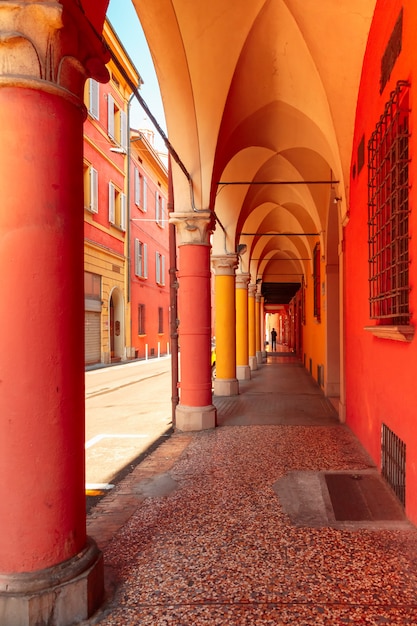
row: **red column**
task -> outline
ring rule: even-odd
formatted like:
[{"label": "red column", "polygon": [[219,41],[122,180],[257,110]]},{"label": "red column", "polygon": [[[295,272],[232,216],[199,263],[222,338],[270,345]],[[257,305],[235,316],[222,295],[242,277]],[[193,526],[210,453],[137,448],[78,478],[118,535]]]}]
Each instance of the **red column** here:
[{"label": "red column", "polygon": [[[83,279],[83,97],[84,68],[64,48],[60,37],[62,26],[62,6],[38,4],[35,20],[32,3],[10,12],[0,12],[5,30],[10,29],[10,61],[0,80],[0,188],[2,192],[0,216],[0,264],[2,272],[2,291],[0,335],[0,429],[0,520],[0,613],[5,624],[47,624],[64,626],[89,616],[101,598],[103,589],[101,556],[95,544],[86,537],[84,458],[84,369],[83,346],[84,312]],[[33,49],[19,32],[25,28],[38,55],[49,69],[43,76],[40,62],[32,57]],[[75,50],[77,46],[67,39],[65,43]]]},{"label": "red column", "polygon": [[212,403],[211,364],[210,358],[211,348],[211,287],[209,228],[211,221],[211,213],[172,213],[170,222],[176,224],[177,229],[179,281],[178,298],[179,339],[180,353],[180,401],[176,411],[176,425],[179,430],[189,431],[210,428],[216,426],[216,410]]}]

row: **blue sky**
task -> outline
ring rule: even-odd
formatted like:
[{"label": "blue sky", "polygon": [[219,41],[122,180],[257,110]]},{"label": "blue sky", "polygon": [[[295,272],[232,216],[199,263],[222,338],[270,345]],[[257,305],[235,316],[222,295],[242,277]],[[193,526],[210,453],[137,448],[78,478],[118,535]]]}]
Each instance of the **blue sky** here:
[{"label": "blue sky", "polygon": [[[161,127],[166,132],[164,113],[158,83],[149,49],[139,21],[131,0],[110,0],[107,16],[130,57],[135,65],[144,82],[140,92],[147,105]],[[131,111],[131,127],[136,128],[154,128],[139,104],[134,98]],[[164,145],[159,140],[159,136],[155,130],[155,146]]]}]

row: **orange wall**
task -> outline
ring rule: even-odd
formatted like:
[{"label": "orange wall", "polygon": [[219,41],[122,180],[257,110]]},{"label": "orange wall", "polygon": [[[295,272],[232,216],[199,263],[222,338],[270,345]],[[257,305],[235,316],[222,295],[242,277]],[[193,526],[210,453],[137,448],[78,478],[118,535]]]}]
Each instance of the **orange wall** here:
[{"label": "orange wall", "polygon": [[[310,371],[310,358],[312,361],[312,367],[311,372],[316,381],[317,379],[317,368],[320,364],[325,366],[325,335],[326,313],[326,302],[325,293],[321,293],[321,307],[320,322],[314,316],[314,289],[312,276],[309,276],[305,291],[305,323],[302,327],[303,337],[303,351],[306,370]],[[325,274],[325,266],[323,262],[321,264],[321,282],[323,285]]]},{"label": "orange wall", "polygon": [[[398,80],[410,80],[411,129],[410,152],[412,163],[410,169],[411,180],[410,205],[411,258],[410,281],[412,286],[417,284],[417,265],[415,260],[417,224],[417,187],[413,180],[417,161],[417,134],[414,129],[417,109],[416,91],[417,51],[415,36],[417,29],[417,4],[411,0],[380,0],[377,4],[366,52],[358,101],[353,149],[350,203],[350,218],[344,232],[345,250],[344,280],[345,292],[346,362],[346,395],[347,423],[358,436],[376,463],[380,464],[380,431],[383,422],[406,443],[407,466],[406,471],[406,509],[410,518],[417,522],[417,423],[415,412],[417,396],[415,376],[417,361],[417,337],[410,343],[378,338],[364,330],[365,326],[376,325],[369,317],[368,296],[367,201],[367,143]],[[402,6],[404,11],[402,49],[383,93],[379,93],[380,66],[382,56]],[[360,173],[352,176],[357,164],[357,149],[363,135],[365,136],[365,164]],[[415,288],[410,295],[410,311],[417,311],[417,294]],[[415,325],[415,312],[411,323]]]}]

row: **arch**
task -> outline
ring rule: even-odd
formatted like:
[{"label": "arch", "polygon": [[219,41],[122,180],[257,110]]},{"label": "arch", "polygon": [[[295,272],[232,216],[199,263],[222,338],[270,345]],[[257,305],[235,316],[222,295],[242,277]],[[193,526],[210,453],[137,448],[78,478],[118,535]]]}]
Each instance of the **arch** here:
[{"label": "arch", "polygon": [[124,360],[125,356],[125,342],[124,311],[124,300],[122,292],[118,287],[114,287],[109,294],[109,349],[110,357],[112,362],[117,361]]}]

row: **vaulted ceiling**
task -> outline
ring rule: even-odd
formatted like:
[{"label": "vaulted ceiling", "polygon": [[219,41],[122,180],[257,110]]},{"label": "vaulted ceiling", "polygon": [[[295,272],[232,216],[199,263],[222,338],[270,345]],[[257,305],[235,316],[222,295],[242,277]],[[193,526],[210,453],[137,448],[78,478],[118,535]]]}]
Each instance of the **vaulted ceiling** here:
[{"label": "vaulted ceiling", "polygon": [[[192,177],[197,208],[214,210],[227,234],[217,226],[213,239],[213,253],[234,252],[239,242],[248,245],[240,269],[250,271],[252,281],[260,279],[267,284],[272,298],[283,292],[282,283],[296,283],[311,270],[312,249],[319,235],[324,256],[336,255],[340,224],[347,214],[348,186],[356,102],[363,56],[376,0],[216,0],[197,2],[191,0],[133,0],[152,53],[164,103],[169,138]],[[178,206],[188,195],[184,174],[174,166],[173,173],[176,210],[191,210],[190,206]],[[278,285],[275,296],[271,287],[274,283]]]}]

